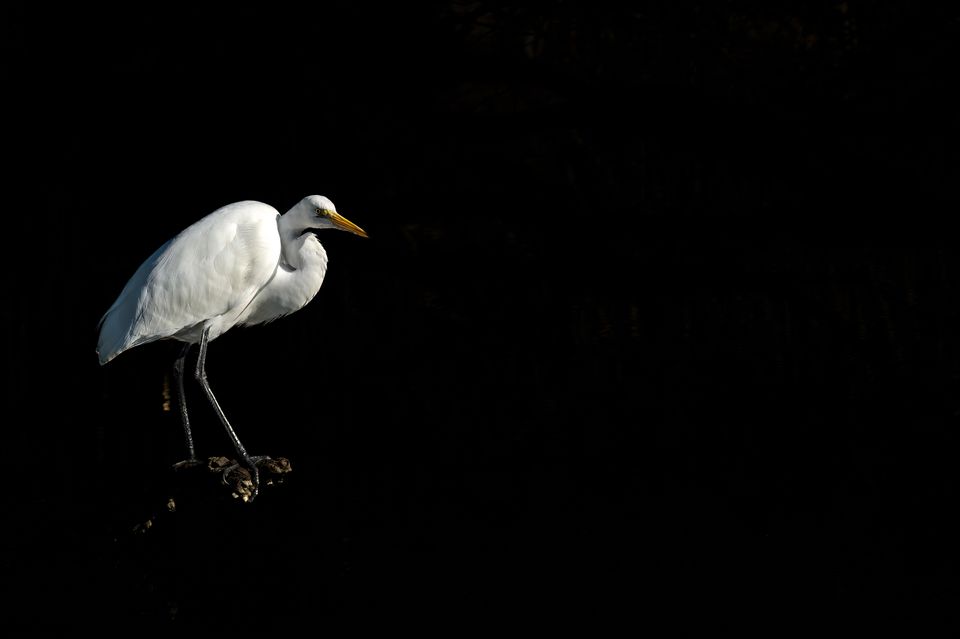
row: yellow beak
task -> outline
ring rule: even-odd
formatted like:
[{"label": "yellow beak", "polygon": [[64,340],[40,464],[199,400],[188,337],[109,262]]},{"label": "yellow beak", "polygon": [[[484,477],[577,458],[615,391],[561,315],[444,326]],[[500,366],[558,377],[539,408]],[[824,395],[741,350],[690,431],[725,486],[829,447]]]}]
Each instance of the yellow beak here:
[{"label": "yellow beak", "polygon": [[352,233],[365,238],[368,238],[367,233],[361,228],[335,212],[329,212],[328,219],[333,223],[336,228]]}]

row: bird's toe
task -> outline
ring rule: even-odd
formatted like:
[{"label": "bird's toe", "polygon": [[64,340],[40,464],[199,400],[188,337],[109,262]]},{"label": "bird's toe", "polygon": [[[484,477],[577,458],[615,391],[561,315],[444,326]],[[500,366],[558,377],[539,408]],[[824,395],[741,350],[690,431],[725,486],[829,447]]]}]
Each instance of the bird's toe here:
[{"label": "bird's toe", "polygon": [[192,468],[200,466],[204,464],[204,462],[195,458],[190,458],[188,459],[182,460],[173,464],[172,469],[176,470],[180,470]]},{"label": "bird's toe", "polygon": [[222,482],[231,488],[235,497],[241,499],[245,502],[251,501],[256,497],[258,490],[258,473],[251,473],[250,470],[237,463],[233,463],[222,469]]}]

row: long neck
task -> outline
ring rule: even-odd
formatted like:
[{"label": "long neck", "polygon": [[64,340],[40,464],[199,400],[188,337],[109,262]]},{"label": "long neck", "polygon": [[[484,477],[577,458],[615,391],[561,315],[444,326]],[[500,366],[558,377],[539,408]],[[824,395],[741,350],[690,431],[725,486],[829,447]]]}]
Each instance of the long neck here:
[{"label": "long neck", "polygon": [[328,260],[326,252],[313,232],[304,232],[303,228],[293,225],[288,218],[293,216],[281,216],[278,221],[278,228],[281,240],[284,265],[290,271],[291,279],[297,281],[291,285],[302,287],[308,301],[315,295],[319,288],[325,275]]},{"label": "long neck", "polygon": [[327,254],[315,235],[311,232],[301,233],[284,225],[282,216],[278,224],[281,237],[283,259],[273,278],[250,305],[245,323],[253,324],[269,321],[277,317],[294,312],[308,303],[317,293],[323,281],[327,267]]},{"label": "long neck", "polygon": [[292,303],[299,303],[298,308],[310,301],[317,293],[325,276],[328,260],[327,253],[317,238],[313,233],[307,232],[295,238],[283,240],[283,251],[285,264],[278,269],[278,284],[288,288]]},{"label": "long neck", "polygon": [[299,254],[303,246],[303,243],[306,238],[312,237],[312,233],[304,233],[304,229],[293,225],[291,215],[288,214],[278,217],[278,229],[281,240],[283,259],[286,265],[292,269],[296,270],[301,268],[301,257]]}]

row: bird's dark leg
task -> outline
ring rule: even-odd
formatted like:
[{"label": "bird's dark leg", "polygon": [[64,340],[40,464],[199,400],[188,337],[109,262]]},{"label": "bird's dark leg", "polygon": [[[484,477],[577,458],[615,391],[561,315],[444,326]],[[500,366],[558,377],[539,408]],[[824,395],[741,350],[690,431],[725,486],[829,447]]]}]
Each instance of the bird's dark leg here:
[{"label": "bird's dark leg", "polygon": [[174,465],[175,468],[190,466],[194,466],[200,464],[196,457],[194,444],[191,431],[186,403],[186,397],[184,387],[183,376],[186,358],[192,344],[187,343],[182,350],[174,365],[174,369],[176,380],[179,406],[184,430],[185,438],[188,454],[188,458]]},{"label": "bird's dark leg", "polygon": [[207,380],[205,365],[208,342],[208,329],[204,329],[201,335],[200,347],[195,377],[203,388],[212,406],[220,419],[228,434],[240,459],[251,471],[253,483],[253,491],[251,499],[255,498],[258,492],[259,482],[259,473],[256,463],[257,459],[252,459],[247,453],[244,447],[227,419],[216,398]]}]

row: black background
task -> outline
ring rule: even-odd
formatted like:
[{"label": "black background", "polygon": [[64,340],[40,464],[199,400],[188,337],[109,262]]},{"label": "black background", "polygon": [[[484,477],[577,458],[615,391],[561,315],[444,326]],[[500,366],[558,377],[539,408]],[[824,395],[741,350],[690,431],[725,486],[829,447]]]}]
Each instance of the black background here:
[{"label": "black background", "polygon": [[[850,623],[950,629],[955,622],[956,438],[960,405],[960,268],[953,229],[958,202],[956,66],[959,11],[890,2],[479,2],[383,7],[345,2],[288,10],[251,3],[106,10],[5,5],[2,23],[6,182],[3,334],[6,340],[4,529],[5,619],[18,623],[105,627],[310,621],[318,631],[338,621],[450,620],[450,631],[517,614],[532,621],[625,621],[635,627],[788,629],[841,616]],[[134,349],[101,369],[94,354],[97,321],[143,258],[183,227],[225,203],[256,198],[284,211],[311,192],[326,195],[371,238],[324,232],[331,265],[321,292],[307,308],[274,324],[231,332],[211,344],[207,372],[248,450],[292,459],[293,479],[248,505],[183,499],[175,515],[162,513],[169,465],[183,456],[179,417],[163,410],[163,385],[178,345],[164,342]],[[222,428],[191,386],[195,433],[201,456],[231,452]]]}]

